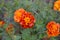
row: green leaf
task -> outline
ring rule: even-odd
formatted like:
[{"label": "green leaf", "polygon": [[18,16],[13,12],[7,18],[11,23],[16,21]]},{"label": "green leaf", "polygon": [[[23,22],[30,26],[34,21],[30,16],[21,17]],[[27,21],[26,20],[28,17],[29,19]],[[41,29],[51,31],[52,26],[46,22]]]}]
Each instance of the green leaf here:
[{"label": "green leaf", "polygon": [[31,40],[37,40],[37,37],[33,35],[32,34]]},{"label": "green leaf", "polygon": [[51,38],[49,39],[51,40],[58,40],[54,37],[53,37]]},{"label": "green leaf", "polygon": [[28,29],[24,29],[22,32],[22,38],[25,40],[30,40],[30,36],[31,38],[30,34],[30,30]]},{"label": "green leaf", "polygon": [[4,24],[3,28],[6,29],[7,28],[9,23],[5,24]]},{"label": "green leaf", "polygon": [[2,40],[12,40],[12,38],[8,35],[5,33],[4,32]]},{"label": "green leaf", "polygon": [[21,38],[22,37],[18,35],[14,35],[13,38],[15,40],[20,40]]}]

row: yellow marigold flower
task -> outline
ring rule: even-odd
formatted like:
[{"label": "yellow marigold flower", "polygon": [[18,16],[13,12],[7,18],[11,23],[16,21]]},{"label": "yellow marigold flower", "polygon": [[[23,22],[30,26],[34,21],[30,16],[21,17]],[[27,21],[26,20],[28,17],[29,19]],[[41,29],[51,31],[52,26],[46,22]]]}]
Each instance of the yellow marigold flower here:
[{"label": "yellow marigold flower", "polygon": [[56,10],[60,11],[60,1],[56,1],[55,3],[54,1],[54,5],[53,9]]}]

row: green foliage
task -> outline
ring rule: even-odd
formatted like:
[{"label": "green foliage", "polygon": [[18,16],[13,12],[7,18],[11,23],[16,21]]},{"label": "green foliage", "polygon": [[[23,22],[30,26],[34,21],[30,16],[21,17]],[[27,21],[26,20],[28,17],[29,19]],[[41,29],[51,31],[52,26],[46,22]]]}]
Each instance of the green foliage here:
[{"label": "green foliage", "polygon": [[[1,2],[0,7],[0,15],[4,15],[5,13],[8,14],[7,17],[3,17],[3,20],[1,16],[0,19],[5,21],[6,22],[3,27],[4,28],[0,28],[0,35],[2,38],[2,40],[40,40],[44,38],[42,37],[46,37],[44,36],[48,37],[45,31],[46,31],[46,25],[48,22],[53,20],[60,23],[60,13],[59,15],[60,12],[56,11],[55,11],[52,9],[53,5],[53,1],[51,0],[50,1],[49,3],[46,3],[46,0],[0,0],[1,1],[0,4]],[[24,29],[20,28],[20,25],[14,21],[13,17],[14,15],[14,11],[20,8],[23,8],[27,11],[32,12],[32,13],[36,19],[36,22],[33,28],[29,29]],[[13,30],[12,34],[10,34],[6,33],[5,29],[9,26],[7,25],[10,24],[11,22],[14,26],[14,32]],[[55,38],[51,38],[50,40],[57,40]],[[19,32],[16,32],[17,31]],[[20,34],[20,32],[21,32],[21,33]]]}]

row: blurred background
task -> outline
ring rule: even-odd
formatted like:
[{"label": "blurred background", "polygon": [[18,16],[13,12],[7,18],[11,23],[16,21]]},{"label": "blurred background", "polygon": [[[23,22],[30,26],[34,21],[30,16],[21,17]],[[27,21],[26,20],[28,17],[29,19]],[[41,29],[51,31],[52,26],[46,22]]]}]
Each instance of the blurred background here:
[{"label": "blurred background", "polygon": [[[0,20],[1,21],[4,21],[6,23],[3,25],[2,26],[1,22],[0,23],[0,40],[60,40],[60,35],[56,37],[54,37],[48,38],[48,36],[45,31],[46,31],[46,25],[49,21],[53,20],[59,23],[60,23],[60,12],[56,10],[53,10],[53,8],[54,2],[57,0],[0,0]],[[15,22],[13,16],[14,16],[14,12],[18,9],[19,9],[22,8],[29,12],[33,12],[32,13],[36,19],[36,22],[33,28],[29,29],[30,28],[26,29],[21,28],[21,26],[17,23]],[[8,29],[8,32],[6,32],[6,28],[9,26],[13,26],[13,27]],[[13,25],[10,25],[11,24]],[[12,31],[11,32],[11,30],[12,30]]]}]

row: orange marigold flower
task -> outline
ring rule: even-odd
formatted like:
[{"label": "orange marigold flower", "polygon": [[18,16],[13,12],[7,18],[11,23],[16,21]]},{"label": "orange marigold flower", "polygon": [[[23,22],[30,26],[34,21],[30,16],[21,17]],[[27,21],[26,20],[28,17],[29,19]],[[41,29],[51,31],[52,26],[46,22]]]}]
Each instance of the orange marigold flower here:
[{"label": "orange marigold flower", "polygon": [[14,14],[14,20],[17,22],[19,22],[21,17],[21,15],[22,17],[25,12],[26,11],[22,8],[17,10],[16,10]]},{"label": "orange marigold flower", "polygon": [[56,1],[55,3],[54,1],[54,8],[52,9],[60,11],[60,1]]},{"label": "orange marigold flower", "polygon": [[59,1],[60,1],[60,0],[56,0]]},{"label": "orange marigold flower", "polygon": [[23,9],[18,9],[20,10],[15,11],[14,15],[14,19],[15,21],[20,23],[20,25],[24,28],[30,28],[34,25],[35,21],[35,19],[33,15],[29,12],[28,12]]},{"label": "orange marigold flower", "polygon": [[30,28],[34,25],[35,21],[35,19],[33,15],[32,16],[30,12],[26,12],[26,13],[21,19],[20,24],[21,24],[23,28]]},{"label": "orange marigold flower", "polygon": [[4,21],[0,21],[0,27],[1,27],[6,23]]},{"label": "orange marigold flower", "polygon": [[48,23],[46,27],[47,28],[47,32],[48,36],[58,36],[59,34],[59,28],[60,28],[58,23],[57,23],[53,21],[52,21]]}]

